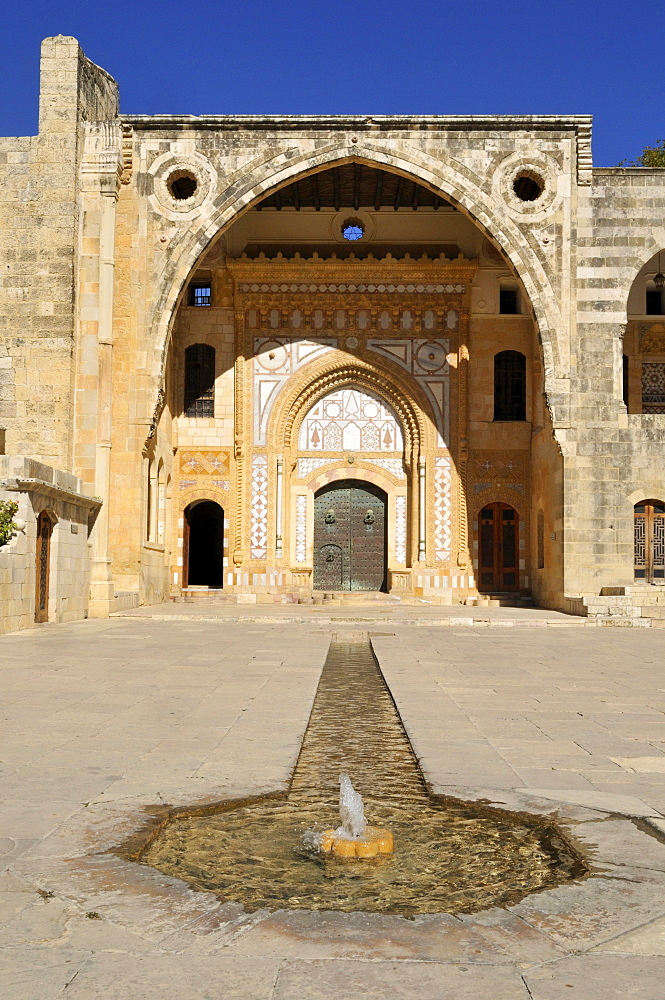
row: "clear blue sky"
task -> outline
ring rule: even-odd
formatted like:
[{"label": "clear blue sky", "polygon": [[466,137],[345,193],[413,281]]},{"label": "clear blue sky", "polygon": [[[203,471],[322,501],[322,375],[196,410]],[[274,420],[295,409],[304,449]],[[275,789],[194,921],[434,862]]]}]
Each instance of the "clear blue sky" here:
[{"label": "clear blue sky", "polygon": [[77,37],[87,55],[120,82],[123,113],[458,114],[594,114],[594,164],[612,165],[665,137],[663,49],[665,6],[661,0],[587,0],[465,0],[327,0],[167,0],[129,3],[124,0],[36,0],[3,5],[0,48],[0,135],[24,135],[36,132],[39,46],[43,37],[60,33]]}]

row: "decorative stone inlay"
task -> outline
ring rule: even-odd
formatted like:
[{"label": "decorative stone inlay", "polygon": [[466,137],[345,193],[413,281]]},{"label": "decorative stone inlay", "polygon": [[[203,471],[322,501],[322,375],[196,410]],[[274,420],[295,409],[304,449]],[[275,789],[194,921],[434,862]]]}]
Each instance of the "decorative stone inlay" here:
[{"label": "decorative stone inlay", "polygon": [[298,495],[296,498],[296,521],[295,530],[296,540],[295,553],[296,563],[301,564],[306,561],[306,525],[307,499],[306,495]]},{"label": "decorative stone inlay", "polygon": [[395,559],[398,564],[404,564],[406,560],[407,509],[407,497],[398,495],[395,499]]},{"label": "decorative stone inlay", "polygon": [[449,561],[451,556],[451,463],[449,458],[438,455],[435,459],[435,469],[434,484],[435,488],[434,509],[434,539],[435,557],[437,561]]},{"label": "decorative stone inlay", "polygon": [[527,473],[529,456],[529,452],[516,450],[492,451],[477,451],[473,453],[471,465],[471,479],[475,482],[495,485],[512,484],[519,482],[524,483],[528,478]]},{"label": "decorative stone inlay", "polygon": [[366,457],[365,460],[381,467],[388,471],[397,478],[404,479],[405,476],[402,458],[384,458]]},{"label": "decorative stone inlay", "polygon": [[215,449],[213,450],[182,450],[179,454],[181,473],[185,475],[204,476],[216,475],[221,476],[229,475],[229,451]]},{"label": "decorative stone inlay", "polygon": [[252,557],[259,559],[267,558],[267,538],[268,474],[267,469],[268,461],[266,455],[254,455],[252,459],[252,495],[250,544]]},{"label": "decorative stone inlay", "polygon": [[336,348],[337,344],[336,339],[329,338],[313,341],[285,337],[257,336],[254,341],[254,444],[265,444],[269,416],[280,389],[291,373],[297,370],[305,364]]},{"label": "decorative stone inlay", "polygon": [[[449,365],[447,358],[449,347],[448,339],[429,340],[414,338],[397,339],[367,340],[367,349],[391,360],[414,376],[427,395],[432,405],[437,426],[439,447],[447,447]],[[448,329],[457,329],[459,325],[459,316],[456,310],[450,309],[447,314],[446,324]]]},{"label": "decorative stone inlay", "polygon": [[323,457],[319,458],[299,458],[297,462],[297,475],[300,479],[308,476],[317,469],[324,465],[328,464],[333,459],[329,457]]},{"label": "decorative stone inlay", "polygon": [[401,426],[393,412],[379,396],[351,387],[346,387],[331,393],[318,401],[305,416],[300,429],[299,446],[302,451],[326,451],[399,452],[403,450],[403,440]]}]

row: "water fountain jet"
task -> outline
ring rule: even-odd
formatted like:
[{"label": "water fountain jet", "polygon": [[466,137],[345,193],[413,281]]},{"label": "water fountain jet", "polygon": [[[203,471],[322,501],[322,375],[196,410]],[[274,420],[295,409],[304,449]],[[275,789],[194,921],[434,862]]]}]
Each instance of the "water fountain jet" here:
[{"label": "water fountain jet", "polygon": [[393,853],[394,845],[392,832],[386,829],[369,826],[366,821],[362,796],[354,789],[348,774],[340,774],[340,813],[341,825],[335,829],[324,831],[319,842],[319,850],[323,853],[331,853],[340,857],[366,858]]}]

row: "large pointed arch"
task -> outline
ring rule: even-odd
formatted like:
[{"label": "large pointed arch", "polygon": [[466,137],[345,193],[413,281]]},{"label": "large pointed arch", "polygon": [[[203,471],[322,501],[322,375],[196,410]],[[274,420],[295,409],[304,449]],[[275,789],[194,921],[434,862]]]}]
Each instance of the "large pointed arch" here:
[{"label": "large pointed arch", "polygon": [[568,373],[568,352],[564,339],[564,327],[556,296],[542,264],[534,252],[525,232],[504,212],[500,212],[487,187],[487,180],[449,155],[446,161],[437,160],[420,150],[411,149],[409,157],[364,138],[362,143],[347,139],[304,154],[292,146],[281,154],[254,161],[252,172],[233,177],[216,200],[212,212],[183,231],[162,271],[149,321],[149,337],[152,344],[152,362],[148,364],[157,387],[163,384],[166,354],[174,317],[188,278],[197,261],[212,241],[222,233],[242,214],[262,199],[269,191],[278,189],[301,176],[348,162],[360,162],[404,175],[450,201],[463,211],[509,259],[525,288],[536,317],[543,354],[546,386],[558,391],[554,381]]}]

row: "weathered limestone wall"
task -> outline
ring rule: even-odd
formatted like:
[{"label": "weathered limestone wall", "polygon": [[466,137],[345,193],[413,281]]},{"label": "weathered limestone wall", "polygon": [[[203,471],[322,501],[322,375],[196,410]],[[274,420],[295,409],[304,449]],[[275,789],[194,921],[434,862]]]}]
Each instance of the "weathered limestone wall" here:
[{"label": "weathered limestone wall", "polygon": [[[177,310],[188,281],[210,243],[268,191],[308,171],[351,161],[375,165],[416,179],[456,205],[458,219],[472,219],[485,238],[470,310],[468,440],[456,442],[468,458],[470,544],[481,505],[496,499],[512,503],[521,515],[523,571],[540,604],[566,608],[566,598],[632,584],[633,504],[640,499],[665,496],[665,415],[627,413],[622,400],[621,363],[629,292],[644,263],[665,246],[665,170],[591,170],[590,119],[583,117],[428,118],[118,117],[117,84],[85,58],[74,39],[60,36],[43,42],[39,136],[0,141],[0,428],[5,427],[7,453],[34,457],[80,477],[86,491],[105,501],[91,536],[93,613],[107,614],[117,590],[136,592],[151,600],[165,597],[183,565],[177,541],[183,504],[202,497],[199,470],[214,461],[220,469],[215,499],[229,507],[238,443],[234,420],[232,334],[238,322],[231,299],[217,288],[211,311]],[[218,368],[215,424],[187,419],[178,410],[182,377],[179,358],[187,342],[215,342]],[[518,428],[492,422],[491,358],[497,349],[523,350],[528,360],[528,420]],[[524,298],[523,317],[499,317],[488,265],[497,246],[507,260],[506,277],[516,278]],[[193,198],[178,202],[169,191],[168,180],[177,171],[191,172],[199,185]],[[520,170],[541,179],[545,190],[535,201],[520,201],[512,186]],[[148,480],[153,476],[156,506],[148,529]],[[172,487],[188,462],[191,475],[176,498]],[[214,283],[225,283],[223,268],[208,263]]]},{"label": "weathered limestone wall", "polygon": [[665,171],[638,169],[594,170],[594,182],[581,199],[577,235],[577,302],[570,398],[570,426],[558,432],[564,454],[565,592],[598,594],[603,587],[630,586],[633,581],[633,506],[640,498],[665,495],[665,415],[627,414],[622,399],[622,358],[628,299],[633,281],[645,262],[665,244]]},{"label": "weathered limestone wall", "polygon": [[72,469],[72,446],[74,430],[73,386],[75,353],[76,269],[79,224],[78,181],[82,121],[108,119],[117,116],[117,87],[109,76],[85,58],[75,39],[60,36],[45,40],[42,47],[39,133],[36,137],[0,140],[0,258],[4,280],[0,286],[0,332],[4,346],[0,350],[0,426],[6,427],[7,451],[13,454],[30,454],[68,470]]},{"label": "weathered limestone wall", "polygon": [[8,544],[0,548],[0,634],[31,626],[35,619],[36,585],[36,538],[37,522],[40,512],[47,510],[54,524],[51,539],[48,620],[56,622],[72,621],[87,617],[89,596],[90,572],[88,545],[89,521],[93,519],[101,506],[95,499],[81,495],[81,482],[70,474],[52,468],[34,460],[20,456],[5,456],[0,459],[0,499],[17,502],[20,506],[14,518],[26,523]]}]

